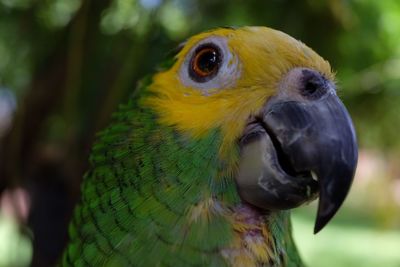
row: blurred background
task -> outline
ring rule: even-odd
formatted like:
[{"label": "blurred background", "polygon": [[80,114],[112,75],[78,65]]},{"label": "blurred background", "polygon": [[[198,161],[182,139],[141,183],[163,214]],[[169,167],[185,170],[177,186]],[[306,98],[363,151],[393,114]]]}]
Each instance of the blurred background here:
[{"label": "blurred background", "polygon": [[295,237],[304,261],[311,267],[338,266],[400,266],[400,2],[396,0],[304,0],[300,1],[280,0],[84,0],[0,0],[0,266],[53,266],[59,257],[67,238],[67,226],[73,207],[79,196],[79,186],[83,174],[88,165],[88,156],[96,131],[105,127],[109,122],[111,112],[135,90],[135,85],[142,76],[153,71],[180,42],[194,33],[221,26],[264,25],[281,30],[306,43],[329,61],[337,73],[339,94],[353,117],[360,144],[360,159],[355,181],[350,195],[337,216],[322,232],[315,236],[312,233],[316,206],[312,205],[296,210],[293,218]]}]

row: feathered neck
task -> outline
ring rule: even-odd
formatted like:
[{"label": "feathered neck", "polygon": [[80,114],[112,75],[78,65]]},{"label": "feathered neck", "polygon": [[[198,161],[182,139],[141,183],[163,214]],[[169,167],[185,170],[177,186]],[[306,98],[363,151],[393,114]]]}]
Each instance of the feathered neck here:
[{"label": "feathered neck", "polygon": [[290,212],[286,211],[268,212],[262,211],[248,204],[241,203],[235,207],[230,215],[232,218],[232,225],[235,233],[233,241],[229,247],[222,250],[222,254],[227,261],[232,266],[244,266],[248,267],[253,266],[303,266],[291,236]]}]

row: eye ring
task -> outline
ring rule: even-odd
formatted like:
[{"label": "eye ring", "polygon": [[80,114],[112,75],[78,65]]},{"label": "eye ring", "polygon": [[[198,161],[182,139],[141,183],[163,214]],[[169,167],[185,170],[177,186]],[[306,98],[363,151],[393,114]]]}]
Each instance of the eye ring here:
[{"label": "eye ring", "polygon": [[203,83],[208,81],[217,75],[222,61],[222,56],[221,49],[217,46],[211,43],[207,43],[201,45],[196,49],[191,58],[189,66],[189,74],[190,78],[196,82]]}]

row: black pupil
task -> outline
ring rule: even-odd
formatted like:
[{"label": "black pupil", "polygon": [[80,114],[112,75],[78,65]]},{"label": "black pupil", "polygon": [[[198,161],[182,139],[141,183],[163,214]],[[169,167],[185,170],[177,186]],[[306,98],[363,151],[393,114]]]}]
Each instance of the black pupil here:
[{"label": "black pupil", "polygon": [[213,71],[217,65],[218,63],[218,55],[216,51],[210,49],[202,54],[199,58],[197,63],[200,70],[206,73],[209,73]]},{"label": "black pupil", "polygon": [[212,44],[204,44],[196,49],[195,53],[192,57],[189,66],[189,75],[192,80],[196,82],[202,83],[206,82],[210,80],[218,74],[219,67],[221,63],[223,58],[223,54],[221,52],[219,48]]}]

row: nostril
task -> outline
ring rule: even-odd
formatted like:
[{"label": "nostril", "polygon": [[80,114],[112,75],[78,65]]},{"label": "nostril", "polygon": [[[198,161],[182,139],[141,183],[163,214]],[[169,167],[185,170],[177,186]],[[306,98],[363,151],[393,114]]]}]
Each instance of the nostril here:
[{"label": "nostril", "polygon": [[303,96],[314,100],[314,99],[318,99],[324,95],[328,90],[329,84],[328,86],[328,82],[320,73],[310,70],[306,69],[302,71],[303,76],[302,79],[302,85],[300,89]]},{"label": "nostril", "polygon": [[313,80],[309,80],[308,82],[307,80],[304,86],[304,92],[305,90],[307,94],[314,94],[317,90],[319,86],[319,84],[314,82]]}]

